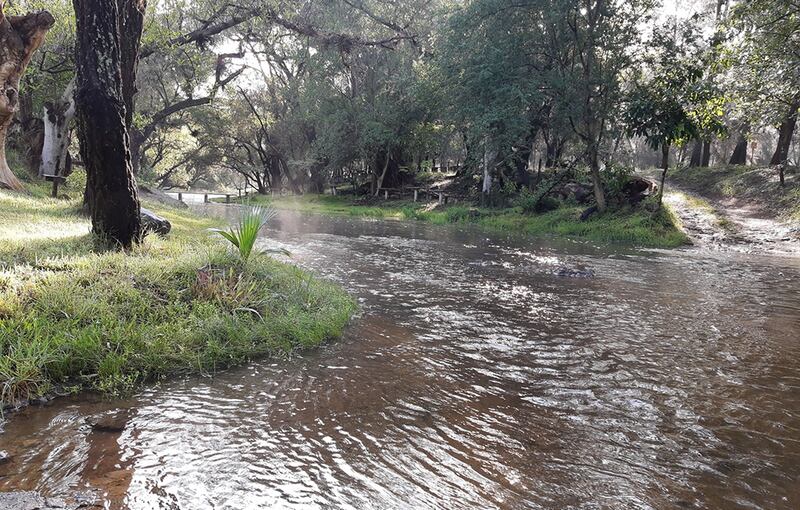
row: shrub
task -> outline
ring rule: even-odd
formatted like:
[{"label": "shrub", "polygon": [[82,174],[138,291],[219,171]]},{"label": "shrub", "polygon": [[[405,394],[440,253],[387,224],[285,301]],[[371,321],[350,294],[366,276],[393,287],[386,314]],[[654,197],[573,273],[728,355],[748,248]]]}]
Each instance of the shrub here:
[{"label": "shrub", "polygon": [[[242,208],[241,215],[237,225],[226,230],[214,228],[210,231],[217,233],[223,237],[236,247],[242,261],[246,263],[251,255],[256,241],[260,232],[272,218],[276,216],[276,211],[270,206],[246,206]],[[281,253],[287,253],[284,251],[278,251]]]}]

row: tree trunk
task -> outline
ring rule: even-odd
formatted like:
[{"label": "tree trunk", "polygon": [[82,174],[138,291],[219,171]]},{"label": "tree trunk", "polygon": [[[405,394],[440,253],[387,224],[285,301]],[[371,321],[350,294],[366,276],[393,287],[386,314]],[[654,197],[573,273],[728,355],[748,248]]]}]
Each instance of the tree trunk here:
[{"label": "tree trunk", "polygon": [[702,144],[702,150],[701,167],[708,168],[710,165],[710,159],[711,155],[710,151],[711,147],[711,141],[703,141]]},{"label": "tree trunk", "polygon": [[665,143],[662,146],[662,161],[661,165],[662,169],[662,173],[660,183],[659,193],[658,200],[658,208],[660,209],[662,205],[663,201],[663,197],[665,185],[666,176],[668,171],[669,165],[669,157],[670,145]]},{"label": "tree trunk", "polygon": [[693,147],[689,165],[689,167],[700,167],[702,163],[703,155],[703,141],[697,140],[693,143]]},{"label": "tree trunk", "polygon": [[60,100],[55,103],[45,103],[44,108],[44,143],[42,148],[41,165],[38,172],[39,177],[50,176],[58,176],[67,177],[71,172],[71,161],[69,155],[69,148],[71,136],[70,124],[75,115],[75,104],[74,99],[75,81],[72,80]]},{"label": "tree trunk", "polygon": [[[42,149],[44,141],[44,126],[41,118],[34,117],[33,110],[33,97],[32,93],[28,91],[27,93],[20,93],[20,106],[17,113],[17,118],[21,128],[21,143],[19,147],[21,153],[25,155],[28,173],[32,176],[38,176],[41,160]],[[32,85],[29,81],[30,76],[26,76],[23,88],[30,90]]]},{"label": "tree trunk", "polygon": [[24,189],[7,164],[5,146],[8,130],[19,107],[19,87],[20,81],[34,53],[42,43],[47,32],[55,23],[53,16],[46,11],[19,16],[6,16],[3,10],[4,3],[0,3],[0,187],[20,191]]},{"label": "tree trunk", "polygon": [[789,152],[798,118],[798,110],[800,107],[800,100],[795,100],[791,106],[786,116],[778,128],[779,134],[778,143],[774,154],[770,163],[771,166],[784,166],[788,159]]},{"label": "tree trunk", "polygon": [[591,143],[589,147],[588,155],[590,171],[593,185],[594,193],[597,204],[598,212],[602,213],[606,210],[607,206],[605,195],[600,174],[599,159],[598,147],[596,143]]},{"label": "tree trunk", "polygon": [[498,153],[497,149],[494,148],[488,136],[487,136],[484,143],[484,155],[482,167],[483,171],[482,197],[482,201],[485,205],[490,197],[493,183],[492,178],[492,171],[494,168]]},{"label": "tree trunk", "polygon": [[73,0],[76,16],[76,114],[81,153],[87,174],[87,193],[94,232],[127,249],[141,240],[142,234],[139,199],[131,166],[127,119],[133,117],[126,112],[126,94],[133,90],[130,84],[123,86],[123,75],[128,80],[135,79],[135,60],[142,29],[125,25],[126,16],[134,9],[143,8],[143,2],[135,0]]},{"label": "tree trunk", "polygon": [[546,155],[545,168],[553,168],[559,165],[565,144],[565,140],[557,138],[546,142]]},{"label": "tree trunk", "polygon": [[383,166],[382,172],[377,177],[374,192],[374,196],[378,196],[382,187],[388,171],[391,160],[391,151],[386,150],[385,162]]},{"label": "tree trunk", "polygon": [[[118,29],[120,33],[120,44],[121,60],[120,67],[122,78],[121,88],[125,109],[125,124],[129,133],[132,131],[133,117],[135,110],[136,78],[138,67],[141,40],[144,24],[144,16],[146,8],[146,0],[116,0],[119,11],[118,16]],[[114,0],[107,0],[100,3],[108,3]]]},{"label": "tree trunk", "polygon": [[748,141],[744,133],[740,133],[737,142],[736,146],[729,161],[729,165],[747,165],[747,159]]}]

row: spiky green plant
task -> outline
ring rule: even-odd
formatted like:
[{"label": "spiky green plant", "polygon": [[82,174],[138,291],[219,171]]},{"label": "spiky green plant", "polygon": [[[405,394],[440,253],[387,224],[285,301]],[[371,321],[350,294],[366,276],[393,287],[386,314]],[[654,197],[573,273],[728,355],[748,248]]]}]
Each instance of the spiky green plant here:
[{"label": "spiky green plant", "polygon": [[[242,261],[246,263],[249,259],[253,251],[254,246],[260,232],[267,224],[272,219],[278,214],[272,206],[243,206],[238,223],[227,230],[221,229],[211,229],[211,231],[220,235],[231,243],[237,249]],[[267,252],[288,254],[287,250],[266,250]]]}]

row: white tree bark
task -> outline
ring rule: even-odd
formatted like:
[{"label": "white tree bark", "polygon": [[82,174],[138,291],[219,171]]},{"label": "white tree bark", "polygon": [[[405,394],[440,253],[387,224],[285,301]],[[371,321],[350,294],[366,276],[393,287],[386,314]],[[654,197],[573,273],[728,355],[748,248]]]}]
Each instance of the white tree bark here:
[{"label": "white tree bark", "polygon": [[71,137],[71,122],[75,115],[75,103],[74,99],[75,81],[72,80],[62,96],[56,103],[47,103],[44,108],[44,142],[42,154],[42,161],[39,171],[39,176],[60,176],[65,177],[69,175],[68,160],[68,153]]},{"label": "white tree bark", "polygon": [[492,171],[494,168],[498,152],[492,145],[490,138],[487,136],[484,141],[483,175],[483,180],[482,193],[487,196],[491,193],[492,183]]}]

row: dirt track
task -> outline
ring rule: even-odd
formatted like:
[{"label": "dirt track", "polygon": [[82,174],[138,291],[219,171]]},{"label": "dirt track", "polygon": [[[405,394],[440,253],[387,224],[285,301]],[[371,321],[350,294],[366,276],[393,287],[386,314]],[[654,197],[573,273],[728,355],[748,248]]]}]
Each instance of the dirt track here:
[{"label": "dirt track", "polygon": [[695,245],[706,248],[738,251],[746,253],[763,253],[787,256],[800,256],[800,224],[790,224],[779,220],[751,205],[735,199],[717,200],[702,196],[683,189],[668,181],[664,199],[681,220],[684,230]]}]

